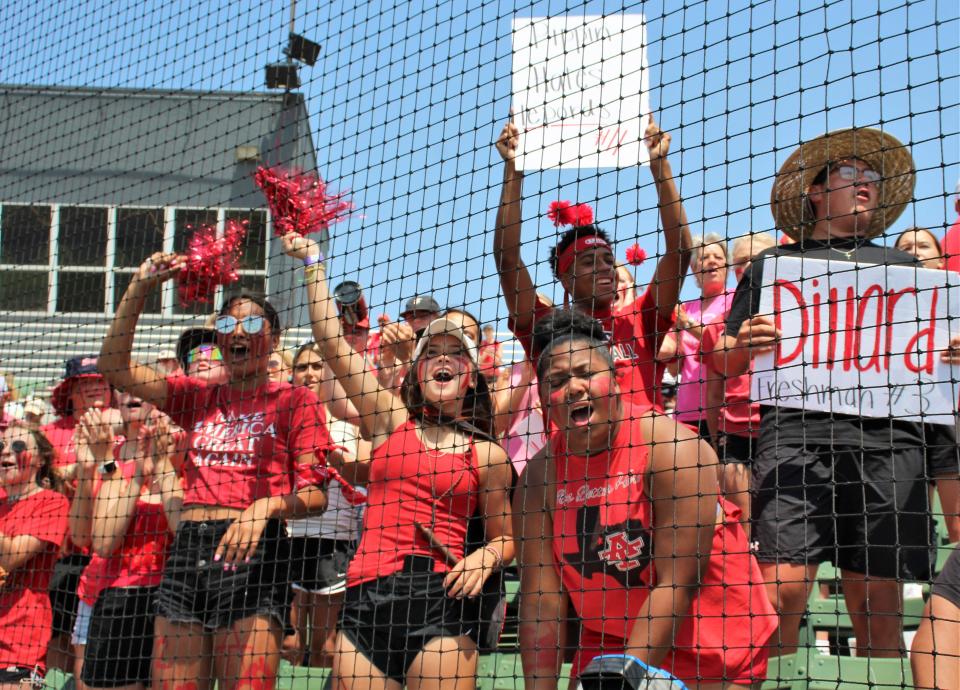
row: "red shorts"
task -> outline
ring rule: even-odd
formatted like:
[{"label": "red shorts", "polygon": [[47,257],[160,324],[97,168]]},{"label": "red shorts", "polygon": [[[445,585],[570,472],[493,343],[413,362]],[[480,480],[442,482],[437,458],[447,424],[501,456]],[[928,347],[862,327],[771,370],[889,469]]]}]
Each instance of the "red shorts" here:
[{"label": "red shorts", "polygon": [[[673,648],[658,666],[686,683],[730,683],[748,686],[766,679],[768,656],[768,650],[765,644],[750,648],[750,654],[744,655],[743,650],[718,648],[708,649]],[[626,641],[581,626],[581,631],[576,654],[573,661],[571,674],[575,679],[592,659],[602,654],[619,654],[625,651]],[[728,666],[727,654],[737,659],[733,667]]]}]

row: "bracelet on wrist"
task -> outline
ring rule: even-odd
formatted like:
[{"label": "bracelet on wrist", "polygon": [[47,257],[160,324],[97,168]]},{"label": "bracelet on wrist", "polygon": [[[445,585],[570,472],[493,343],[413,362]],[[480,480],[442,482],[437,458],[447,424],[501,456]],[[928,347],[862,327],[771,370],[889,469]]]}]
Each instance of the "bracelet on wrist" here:
[{"label": "bracelet on wrist", "polygon": [[483,545],[483,550],[492,554],[493,554],[495,560],[492,569],[496,570],[502,566],[503,562],[503,558],[502,554],[490,545]]},{"label": "bracelet on wrist", "polygon": [[314,266],[323,262],[325,257],[322,252],[315,255],[309,255],[302,260],[304,267],[309,267]]}]

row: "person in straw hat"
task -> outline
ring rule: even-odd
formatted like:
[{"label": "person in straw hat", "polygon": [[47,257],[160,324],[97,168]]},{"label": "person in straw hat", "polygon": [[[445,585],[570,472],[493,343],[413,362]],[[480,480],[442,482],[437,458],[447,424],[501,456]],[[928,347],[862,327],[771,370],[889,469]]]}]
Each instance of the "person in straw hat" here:
[{"label": "person in straw hat", "polygon": [[[845,597],[855,633],[858,655],[898,656],[902,655],[900,579],[925,580],[930,576],[929,537],[923,454],[923,435],[919,424],[891,418],[865,417],[761,405],[760,433],[754,460],[753,537],[771,600],[780,612],[780,654],[796,651],[800,622],[820,562],[831,561],[842,570]],[[775,178],[770,205],[777,227],[794,241],[763,251],[746,272],[737,289],[723,336],[716,345],[714,360],[723,375],[736,377],[748,371],[753,355],[771,351],[779,339],[795,338],[801,334],[779,332],[771,315],[759,315],[761,286],[773,282],[764,272],[776,269],[778,257],[800,256],[834,262],[869,264],[915,264],[915,257],[873,241],[895,222],[912,198],[915,180],[914,162],[908,149],[894,137],[877,129],[861,128],[830,132],[805,143],[790,155]],[[955,338],[940,356],[944,362],[960,364],[960,338]]]}]

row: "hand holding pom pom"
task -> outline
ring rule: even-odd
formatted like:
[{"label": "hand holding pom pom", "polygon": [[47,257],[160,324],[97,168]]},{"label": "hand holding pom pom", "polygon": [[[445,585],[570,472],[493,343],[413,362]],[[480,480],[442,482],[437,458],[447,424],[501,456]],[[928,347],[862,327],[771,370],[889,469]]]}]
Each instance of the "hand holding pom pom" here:
[{"label": "hand holding pom pom", "polygon": [[635,266],[641,265],[647,257],[645,250],[636,243],[626,250],[626,258],[629,264]]},{"label": "hand holding pom pom", "polygon": [[255,173],[255,181],[264,193],[273,218],[275,234],[281,236],[293,232],[303,236],[328,229],[330,225],[344,220],[355,207],[345,197],[344,193],[328,194],[325,181],[316,174],[260,166]]},{"label": "hand holding pom pom", "polygon": [[218,238],[215,227],[206,225],[197,229],[189,240],[183,267],[177,276],[178,293],[181,304],[185,307],[197,302],[212,303],[217,286],[231,284],[240,278],[237,271],[241,246],[247,231],[247,222],[239,222],[231,220],[227,222],[223,236]]}]

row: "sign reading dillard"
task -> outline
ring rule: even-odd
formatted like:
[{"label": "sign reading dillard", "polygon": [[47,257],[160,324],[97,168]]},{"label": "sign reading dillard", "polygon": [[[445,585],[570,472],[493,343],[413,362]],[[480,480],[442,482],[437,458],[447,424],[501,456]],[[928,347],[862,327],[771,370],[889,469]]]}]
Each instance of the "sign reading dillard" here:
[{"label": "sign reading dillard", "polygon": [[960,284],[952,272],[903,266],[881,266],[788,257],[767,258],[759,314],[771,314],[783,337],[772,352],[754,358],[752,398],[761,404],[873,417],[884,417],[953,425],[958,407],[959,368],[941,362],[940,352],[947,347],[952,334],[960,332]]}]

